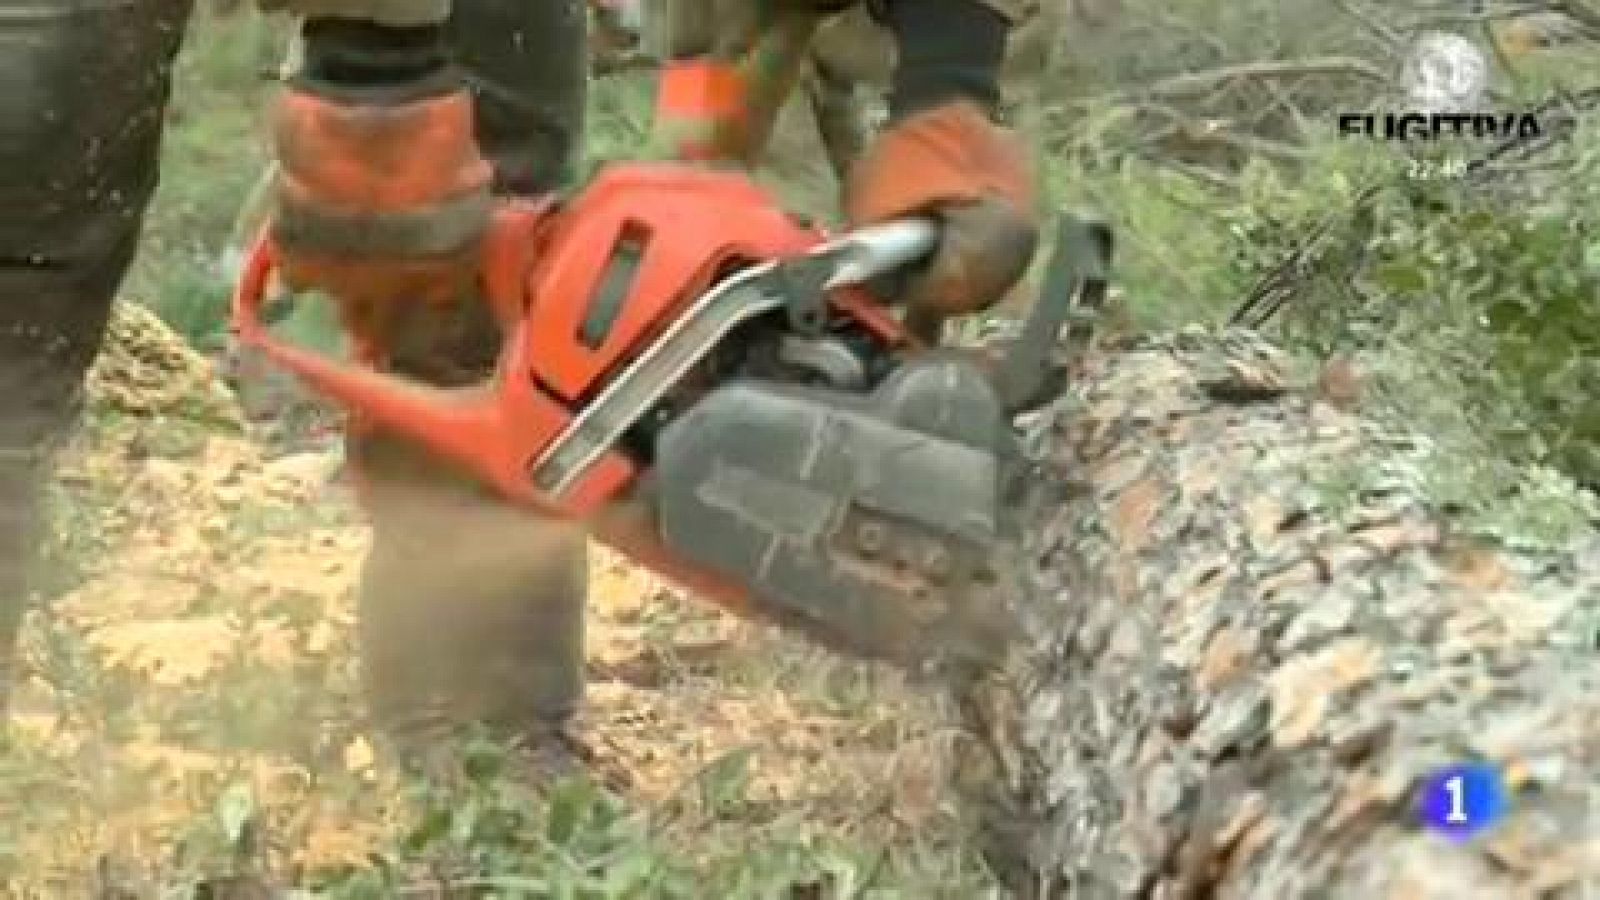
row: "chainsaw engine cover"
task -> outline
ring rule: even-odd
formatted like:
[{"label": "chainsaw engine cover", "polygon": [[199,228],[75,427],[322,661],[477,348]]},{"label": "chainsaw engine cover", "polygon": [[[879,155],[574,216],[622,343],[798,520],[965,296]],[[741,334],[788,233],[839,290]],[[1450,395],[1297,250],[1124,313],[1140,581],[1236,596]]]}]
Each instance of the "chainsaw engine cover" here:
[{"label": "chainsaw engine cover", "polygon": [[662,431],[659,440],[654,479],[661,536],[674,553],[747,586],[766,612],[839,649],[914,667],[931,648],[982,658],[994,638],[963,604],[993,580],[991,553],[1002,536],[1001,505],[1013,438],[1000,404],[988,382],[964,361],[928,355],[896,369],[870,395],[750,380],[722,385]]}]

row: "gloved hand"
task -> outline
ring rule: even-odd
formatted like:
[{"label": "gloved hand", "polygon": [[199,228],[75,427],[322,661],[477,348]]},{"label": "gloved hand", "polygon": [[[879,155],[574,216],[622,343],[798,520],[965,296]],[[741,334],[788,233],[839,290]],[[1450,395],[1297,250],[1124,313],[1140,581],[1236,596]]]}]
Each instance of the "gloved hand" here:
[{"label": "gloved hand", "polygon": [[956,101],[918,112],[893,125],[877,139],[853,171],[846,193],[847,214],[853,225],[865,225],[916,215],[933,215],[944,225],[940,245],[929,263],[909,278],[905,298],[908,305],[907,326],[923,340],[935,341],[945,318],[981,311],[997,302],[1026,273],[1037,243],[1037,211],[1032,175],[1021,146],[972,102]]}]

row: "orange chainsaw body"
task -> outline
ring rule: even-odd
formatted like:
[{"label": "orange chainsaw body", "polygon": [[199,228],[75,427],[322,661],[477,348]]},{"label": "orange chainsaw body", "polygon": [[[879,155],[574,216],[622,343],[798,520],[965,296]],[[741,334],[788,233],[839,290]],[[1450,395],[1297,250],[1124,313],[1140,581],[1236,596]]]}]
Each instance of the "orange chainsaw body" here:
[{"label": "orange chainsaw body", "polygon": [[[670,164],[635,164],[608,169],[561,215],[550,222],[543,249],[526,279],[525,336],[531,376],[554,396],[572,404],[589,394],[597,383],[675,319],[689,300],[710,289],[717,278],[742,264],[798,255],[822,240],[822,235],[795,222],[744,176]],[[606,284],[619,253],[638,259],[627,285]]]},{"label": "orange chainsaw body", "polygon": [[[682,313],[686,305],[731,272],[756,263],[800,256],[827,237],[786,214],[770,196],[742,174],[676,163],[635,163],[610,166],[569,202],[507,201],[498,211],[482,245],[481,289],[506,334],[497,370],[487,384],[467,389],[440,389],[382,370],[381,353],[369,347],[352,359],[337,359],[279,340],[261,318],[277,257],[267,229],[257,238],[233,298],[233,328],[240,342],[302,379],[313,391],[347,410],[354,428],[382,428],[423,444],[513,499],[553,515],[586,521],[601,540],[650,568],[738,612],[748,607],[744,588],[685,564],[663,546],[646,516],[622,502],[644,472],[640,463],[617,448],[609,449],[559,500],[535,488],[529,468],[618,369],[637,356]],[[889,353],[908,344],[897,320],[858,288],[834,290],[831,304],[837,314],[853,319]],[[619,280],[617,261],[631,258],[632,268]]]}]

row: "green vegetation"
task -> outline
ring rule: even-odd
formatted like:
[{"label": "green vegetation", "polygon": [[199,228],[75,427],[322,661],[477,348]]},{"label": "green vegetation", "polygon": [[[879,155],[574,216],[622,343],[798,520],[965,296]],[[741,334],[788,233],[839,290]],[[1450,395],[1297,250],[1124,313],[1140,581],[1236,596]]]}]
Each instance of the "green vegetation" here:
[{"label": "green vegetation", "polygon": [[[1600,482],[1600,423],[1594,407],[1597,294],[1595,237],[1600,200],[1594,189],[1596,122],[1592,111],[1577,109],[1575,131],[1524,159],[1508,155],[1469,179],[1436,176],[1490,152],[1493,142],[1465,139],[1424,147],[1338,138],[1334,111],[1376,108],[1351,99],[1342,82],[1318,92],[1300,77],[1292,129],[1279,117],[1236,117],[1240,95],[1250,96],[1253,109],[1284,109],[1280,100],[1264,100],[1260,83],[1173,96],[1160,121],[1184,118],[1184,129],[1221,112],[1229,141],[1298,134],[1295,153],[1224,154],[1204,142],[1170,147],[1171,129],[1152,128],[1140,92],[1110,90],[1132,65],[1143,84],[1182,74],[1187,53],[1223,67],[1266,55],[1234,42],[1241,30],[1221,22],[1238,4],[1199,4],[1193,13],[1150,13],[1158,21],[1184,20],[1189,30],[1164,32],[1185,51],[1123,58],[1112,41],[1086,51],[1092,86],[1063,99],[1065,129],[1048,169],[1052,190],[1067,203],[1101,210],[1118,227],[1123,253],[1118,274],[1131,316],[1145,329],[1224,321],[1256,291],[1271,284],[1284,303],[1265,327],[1314,366],[1335,355],[1353,361],[1365,377],[1365,409],[1379,421],[1403,422],[1430,437],[1407,476],[1444,507],[1461,511],[1464,526],[1513,540],[1558,541],[1596,520],[1594,497],[1580,486]],[[1600,84],[1600,62],[1589,43],[1506,59],[1486,36],[1479,42],[1500,62],[1495,83],[1506,109],[1531,109]],[[1367,52],[1348,21],[1311,16],[1347,32],[1339,40],[1266,30],[1283,43],[1282,58]]]},{"label": "green vegetation", "polygon": [[173,327],[205,349],[215,348],[223,337],[229,284],[217,265],[242,204],[268,158],[259,114],[274,83],[268,78],[282,53],[284,28],[282,20],[241,13],[218,19],[202,4],[176,67],[174,90],[164,142],[162,179],[145,230],[140,257],[129,277],[125,293],[152,306]]}]

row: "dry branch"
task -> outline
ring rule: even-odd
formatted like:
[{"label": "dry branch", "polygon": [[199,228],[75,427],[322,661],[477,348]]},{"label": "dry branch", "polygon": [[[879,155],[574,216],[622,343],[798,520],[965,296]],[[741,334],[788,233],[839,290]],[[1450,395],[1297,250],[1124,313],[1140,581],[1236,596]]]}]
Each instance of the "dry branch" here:
[{"label": "dry branch", "polygon": [[1170,77],[1125,92],[1130,97],[1143,96],[1157,98],[1179,97],[1213,89],[1237,81],[1267,80],[1316,76],[1350,76],[1380,82],[1388,81],[1389,75],[1370,62],[1356,57],[1334,56],[1291,60],[1265,60],[1226,66]]},{"label": "dry branch", "polygon": [[[1600,541],[1555,554],[1517,553],[1452,534],[1448,518],[1427,506],[1407,478],[1411,440],[1347,412],[1351,391],[1331,397],[1293,386],[1280,354],[1248,334],[1190,332],[1091,360],[1075,391],[1041,416],[1036,436],[1042,455],[1039,491],[1027,516],[1027,599],[1017,604],[1032,637],[1004,673],[968,699],[968,723],[981,736],[964,755],[960,787],[978,812],[992,861],[1021,895],[1062,897],[1453,898],[1578,897],[1600,885],[1600,679],[1592,660],[1596,602],[1600,595]],[[1454,846],[1417,828],[1413,793],[1431,769],[1472,757],[1507,763],[1522,785],[1513,818],[1481,842]]]}]

